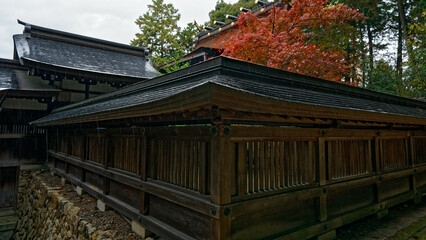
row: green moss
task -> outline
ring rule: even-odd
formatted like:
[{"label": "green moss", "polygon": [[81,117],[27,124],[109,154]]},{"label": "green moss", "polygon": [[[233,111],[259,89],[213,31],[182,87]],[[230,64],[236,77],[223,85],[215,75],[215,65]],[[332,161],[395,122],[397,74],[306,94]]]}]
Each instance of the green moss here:
[{"label": "green moss", "polygon": [[423,217],[414,223],[398,232],[392,239],[395,240],[402,240],[421,239],[426,239],[426,217]]}]

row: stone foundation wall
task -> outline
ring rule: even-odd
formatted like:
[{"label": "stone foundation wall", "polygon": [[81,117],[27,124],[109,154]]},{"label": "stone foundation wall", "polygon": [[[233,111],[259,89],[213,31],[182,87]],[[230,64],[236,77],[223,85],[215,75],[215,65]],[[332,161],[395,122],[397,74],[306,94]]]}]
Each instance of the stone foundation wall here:
[{"label": "stone foundation wall", "polygon": [[64,198],[60,193],[61,187],[50,187],[42,180],[38,173],[30,172],[21,172],[18,196],[17,214],[19,219],[14,239],[18,240],[23,239],[53,239],[57,240],[66,239],[112,239],[104,235],[105,231],[97,230],[89,223],[81,219],[78,215],[80,208]]}]

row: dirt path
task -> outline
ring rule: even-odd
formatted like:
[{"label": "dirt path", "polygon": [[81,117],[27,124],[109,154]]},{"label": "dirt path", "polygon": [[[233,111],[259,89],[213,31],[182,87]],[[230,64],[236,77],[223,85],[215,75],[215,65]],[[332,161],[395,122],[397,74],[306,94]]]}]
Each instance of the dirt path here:
[{"label": "dirt path", "polygon": [[337,230],[337,240],[370,240],[368,239],[380,240],[389,239],[398,240],[419,239],[426,240],[426,198],[423,196],[423,201],[418,205],[408,204],[410,203],[403,204],[390,209],[388,215],[381,219],[377,219],[374,215],[343,227]]}]

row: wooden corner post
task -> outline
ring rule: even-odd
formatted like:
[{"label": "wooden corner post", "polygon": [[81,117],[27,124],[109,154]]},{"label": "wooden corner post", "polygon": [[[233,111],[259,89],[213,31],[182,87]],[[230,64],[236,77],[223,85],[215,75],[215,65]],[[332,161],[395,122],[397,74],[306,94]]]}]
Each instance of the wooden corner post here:
[{"label": "wooden corner post", "polygon": [[211,218],[210,223],[210,239],[229,239],[230,237],[231,219],[230,214],[226,205],[231,203],[231,195],[232,183],[231,178],[232,174],[231,163],[233,160],[232,145],[230,140],[231,130],[231,126],[221,125],[216,125],[211,128],[210,156],[211,172],[210,190],[211,188],[211,202],[219,206],[215,209],[211,209],[211,215],[218,215],[218,218]]}]

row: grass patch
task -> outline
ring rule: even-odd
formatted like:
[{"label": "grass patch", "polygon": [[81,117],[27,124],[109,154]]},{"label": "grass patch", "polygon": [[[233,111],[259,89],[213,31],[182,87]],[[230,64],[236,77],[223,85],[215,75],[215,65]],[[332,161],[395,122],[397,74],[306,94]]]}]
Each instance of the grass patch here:
[{"label": "grass patch", "polygon": [[402,240],[421,239],[426,239],[426,217],[423,217],[414,223],[398,232],[392,239],[395,240]]}]

